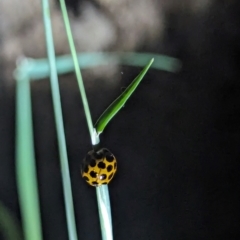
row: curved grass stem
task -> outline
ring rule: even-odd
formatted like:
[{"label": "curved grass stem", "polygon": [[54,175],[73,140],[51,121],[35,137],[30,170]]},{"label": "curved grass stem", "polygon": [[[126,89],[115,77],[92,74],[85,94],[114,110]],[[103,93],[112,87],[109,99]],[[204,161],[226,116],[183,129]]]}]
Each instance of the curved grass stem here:
[{"label": "curved grass stem", "polygon": [[[87,52],[85,53],[81,53],[77,55],[78,65],[80,65],[82,69],[87,69],[92,68],[98,66],[108,65],[108,66],[120,64],[128,66],[139,67],[144,67],[149,60],[150,59],[154,58],[154,62],[151,67],[154,69],[161,70],[169,72],[177,72],[181,67],[181,63],[178,59],[164,55],[148,53],[136,53],[126,52],[122,53],[114,52],[110,53],[104,52]],[[31,80],[37,80],[49,77],[50,72],[50,68],[49,63],[47,59],[32,59],[28,58],[28,63],[25,67],[22,66],[25,70]],[[74,71],[75,66],[71,55],[64,55],[56,57],[56,66],[58,74],[65,74]]]}]

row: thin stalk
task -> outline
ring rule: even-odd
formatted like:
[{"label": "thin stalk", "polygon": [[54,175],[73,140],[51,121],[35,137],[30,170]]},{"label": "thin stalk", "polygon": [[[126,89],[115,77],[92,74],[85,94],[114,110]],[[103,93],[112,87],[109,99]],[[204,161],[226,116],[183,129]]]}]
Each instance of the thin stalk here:
[{"label": "thin stalk", "polygon": [[44,21],[47,49],[48,56],[50,67],[50,79],[54,108],[54,112],[56,125],[59,150],[61,166],[62,173],[63,187],[65,205],[67,220],[68,234],[70,240],[77,240],[77,236],[75,219],[74,212],[72,193],[68,162],[68,161],[65,136],[64,129],[62,111],[61,106],[61,102],[59,88],[55,58],[55,53],[53,40],[51,23],[49,3],[48,0],[42,0],[43,15]]},{"label": "thin stalk", "polygon": [[[70,47],[74,65],[75,71],[79,86],[83,104],[86,118],[93,147],[99,144],[100,142],[99,136],[96,132],[95,128],[93,128],[93,125],[89,107],[82,78],[80,70],[78,63],[77,53],[76,52],[72,35],[69,22],[66,6],[64,0],[60,0],[60,3],[62,11],[67,34]],[[99,215],[101,228],[102,238],[104,240],[113,240],[112,228],[111,211],[109,195],[108,190],[108,186],[101,186],[96,188],[97,199],[98,205]]]},{"label": "thin stalk", "polygon": [[98,207],[99,213],[101,230],[102,236],[102,240],[112,240],[113,238],[112,226],[111,209],[109,194],[108,186],[106,185],[102,185],[98,187],[96,187],[96,191]]},{"label": "thin stalk", "polygon": [[24,237],[25,240],[42,240],[41,222],[40,218],[38,190],[35,161],[35,156],[33,142],[33,134],[32,119],[31,104],[30,83],[29,79],[27,75],[22,75],[20,72],[17,77],[16,88],[16,174],[18,190],[20,208],[22,217],[23,231]]},{"label": "thin stalk", "polygon": [[84,109],[87,122],[91,139],[92,145],[94,145],[98,144],[99,140],[97,137],[96,132],[94,129],[90,111],[87,99],[83,82],[82,77],[78,63],[78,59],[75,47],[71,30],[67,11],[65,2],[64,0],[60,0],[60,4],[64,22],[68,39],[71,52],[76,75],[80,91]]}]

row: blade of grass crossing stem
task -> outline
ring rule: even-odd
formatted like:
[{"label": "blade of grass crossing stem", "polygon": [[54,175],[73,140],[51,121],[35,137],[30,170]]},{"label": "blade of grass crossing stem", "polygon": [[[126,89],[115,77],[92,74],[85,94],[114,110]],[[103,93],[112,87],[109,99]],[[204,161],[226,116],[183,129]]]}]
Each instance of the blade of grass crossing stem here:
[{"label": "blade of grass crossing stem", "polygon": [[65,2],[64,0],[60,0],[60,4],[64,22],[68,39],[71,52],[74,66],[77,79],[80,91],[84,109],[87,122],[91,139],[92,145],[95,145],[99,143],[99,140],[94,128],[93,129],[93,125],[90,111],[87,99],[80,69],[78,62],[78,57],[76,51],[72,34],[71,30],[67,11]]},{"label": "blade of grass crossing stem", "polygon": [[52,92],[54,111],[56,125],[59,150],[61,166],[61,170],[63,183],[63,187],[65,206],[66,211],[68,232],[70,240],[76,240],[77,238],[76,226],[74,212],[71,184],[69,170],[67,153],[65,136],[64,129],[62,112],[61,105],[60,94],[58,81],[55,58],[55,53],[52,32],[49,3],[48,0],[42,0],[43,15],[47,47],[47,50],[50,67],[50,79]]},{"label": "blade of grass crossing stem", "polygon": [[131,66],[144,66],[146,62],[149,59],[154,58],[154,62],[151,67],[160,70],[162,70],[170,72],[175,72],[179,71],[181,67],[181,63],[178,59],[165,55],[156,54],[148,53],[140,53],[127,52],[123,53],[119,53],[119,58],[122,60],[120,61],[123,65],[124,64]]},{"label": "blade of grass crossing stem", "polygon": [[[156,54],[144,53],[127,53],[129,52],[122,53],[90,52],[78,54],[78,65],[80,65],[82,69],[92,68],[97,66],[108,65],[108,66],[113,65],[121,64],[131,66],[144,67],[146,63],[149,59],[154,58],[154,62],[151,67],[154,69],[168,71],[173,73],[179,71],[181,67],[181,62],[177,59],[168,56]],[[49,62],[45,59],[28,59],[29,64],[26,66],[26,70],[32,80],[38,80],[44,78],[49,77]],[[75,67],[73,63],[72,55],[64,55],[56,58],[56,65],[58,74],[65,74],[73,71]]]},{"label": "blade of grass crossing stem", "polygon": [[135,90],[147,72],[154,60],[153,58],[145,67],[140,73],[126,89],[110,106],[106,109],[97,121],[95,125],[95,126],[97,133],[97,134],[101,134],[109,122],[117,113],[124,105],[129,98]]},{"label": "blade of grass crossing stem", "polygon": [[38,190],[36,172],[33,139],[32,118],[31,107],[30,84],[29,80],[25,75],[25,79],[17,79],[16,90],[16,149],[16,170],[17,180],[19,199],[20,208],[21,212],[24,235],[24,240],[42,240],[41,224],[39,206]]}]

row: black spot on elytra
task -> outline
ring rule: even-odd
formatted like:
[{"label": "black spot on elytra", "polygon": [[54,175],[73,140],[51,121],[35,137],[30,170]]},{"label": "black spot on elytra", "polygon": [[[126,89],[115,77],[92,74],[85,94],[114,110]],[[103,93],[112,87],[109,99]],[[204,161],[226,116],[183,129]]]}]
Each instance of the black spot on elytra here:
[{"label": "black spot on elytra", "polygon": [[110,165],[107,167],[107,171],[110,172],[112,171],[113,167],[114,166]]},{"label": "black spot on elytra", "polygon": [[91,183],[95,186],[97,186],[99,184],[95,181],[94,181]]},{"label": "black spot on elytra", "polygon": [[100,176],[100,180],[103,180],[107,178],[107,175],[105,174],[103,174]]},{"label": "black spot on elytra", "polygon": [[92,171],[91,170],[90,175],[92,178],[96,178],[97,174],[96,172]]},{"label": "black spot on elytra", "polygon": [[96,165],[96,161],[93,159],[90,160],[90,165],[91,167],[95,167]]},{"label": "black spot on elytra", "polygon": [[112,176],[113,178],[113,173],[111,173],[108,178],[108,180],[111,180]]},{"label": "black spot on elytra", "polygon": [[106,160],[109,162],[113,162],[114,158],[112,154],[108,154],[107,156],[106,154]]},{"label": "black spot on elytra", "polygon": [[105,169],[106,165],[104,164],[106,163],[100,162],[99,161],[98,166],[100,169]]},{"label": "black spot on elytra", "polygon": [[86,176],[84,176],[83,179],[86,179],[84,180],[89,181],[89,178]]},{"label": "black spot on elytra", "polygon": [[106,182],[101,183],[105,185],[108,183]]}]

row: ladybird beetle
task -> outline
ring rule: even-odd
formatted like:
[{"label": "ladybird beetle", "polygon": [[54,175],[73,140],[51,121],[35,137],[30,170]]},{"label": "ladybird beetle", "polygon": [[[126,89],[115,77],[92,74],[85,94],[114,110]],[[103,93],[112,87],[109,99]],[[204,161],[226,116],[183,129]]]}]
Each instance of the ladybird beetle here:
[{"label": "ladybird beetle", "polygon": [[92,150],[88,152],[87,156],[83,160],[81,172],[82,176],[86,181],[90,185],[95,187],[99,186],[103,184],[108,184],[112,179],[116,172],[117,168],[117,162],[115,157],[108,149],[104,148],[101,149],[97,151]]}]

